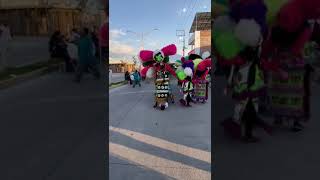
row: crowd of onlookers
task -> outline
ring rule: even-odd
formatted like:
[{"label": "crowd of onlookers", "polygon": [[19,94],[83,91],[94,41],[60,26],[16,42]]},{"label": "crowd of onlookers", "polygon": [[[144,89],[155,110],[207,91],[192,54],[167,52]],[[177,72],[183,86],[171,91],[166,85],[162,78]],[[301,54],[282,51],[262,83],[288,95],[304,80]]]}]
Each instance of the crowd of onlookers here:
[{"label": "crowd of onlookers", "polygon": [[92,72],[96,78],[100,78],[100,74],[99,70],[98,65],[100,61],[106,59],[105,50],[106,52],[106,44],[103,44],[105,40],[102,38],[105,38],[103,33],[107,33],[103,27],[99,31],[95,26],[91,31],[87,28],[83,28],[79,31],[78,29],[73,29],[68,36],[64,35],[59,31],[54,32],[50,39],[49,44],[49,51],[52,58],[60,58],[64,60],[65,67],[65,71],[69,73],[75,72],[76,76],[75,81],[79,83],[84,72]]},{"label": "crowd of onlookers", "polygon": [[140,85],[138,86],[141,87],[141,80],[142,80],[140,72],[137,70],[134,71],[130,73],[131,72],[127,71],[125,73],[125,80],[129,83],[127,84],[132,85],[132,86],[134,89],[136,85]]}]

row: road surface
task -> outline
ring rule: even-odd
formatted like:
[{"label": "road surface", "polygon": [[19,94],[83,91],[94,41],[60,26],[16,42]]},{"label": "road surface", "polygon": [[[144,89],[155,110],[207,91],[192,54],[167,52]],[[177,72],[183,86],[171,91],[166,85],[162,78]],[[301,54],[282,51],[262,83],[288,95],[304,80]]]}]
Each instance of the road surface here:
[{"label": "road surface", "polygon": [[[141,180],[145,179],[160,180],[174,179],[191,180],[208,180],[211,176],[211,123],[210,100],[205,104],[195,104],[192,108],[183,107],[179,104],[169,104],[169,108],[164,111],[153,108],[154,102],[154,83],[147,84],[143,82],[142,87],[133,88],[127,85],[119,88],[113,89],[109,92],[109,126],[109,176],[110,180]],[[173,92],[179,96],[176,87]],[[176,82],[172,86],[177,87]],[[175,97],[177,101],[181,97]]]},{"label": "road surface", "polygon": [[105,143],[105,122],[107,110],[106,105],[106,85],[90,76],[86,76],[80,84],[72,82],[73,76],[61,73],[54,73],[23,83],[11,88],[0,91],[0,112],[1,116],[0,125],[0,139],[1,143],[0,154],[1,164],[0,179],[5,180],[24,180],[28,179],[37,180],[86,180],[90,179],[99,180],[106,180],[105,160],[104,159],[106,150]]},{"label": "road surface", "polygon": [[[257,136],[261,138],[261,142],[254,144],[246,144],[235,141],[225,136],[219,122],[230,115],[232,112],[232,102],[230,98],[223,96],[223,88],[227,82],[222,78],[217,78],[213,96],[215,105],[213,114],[214,125],[213,136],[214,147],[213,154],[214,152],[215,179],[220,180],[242,179],[249,180],[291,180],[314,179],[319,176],[320,153],[320,146],[319,142],[320,132],[320,123],[319,119],[320,115],[319,107],[320,97],[320,88],[319,84],[312,84],[312,92],[313,90],[311,106],[312,106],[312,117],[306,128],[303,132],[295,133],[291,132],[287,129],[275,129],[273,137],[267,136],[261,128],[256,130]],[[272,123],[271,118],[267,122]]]}]

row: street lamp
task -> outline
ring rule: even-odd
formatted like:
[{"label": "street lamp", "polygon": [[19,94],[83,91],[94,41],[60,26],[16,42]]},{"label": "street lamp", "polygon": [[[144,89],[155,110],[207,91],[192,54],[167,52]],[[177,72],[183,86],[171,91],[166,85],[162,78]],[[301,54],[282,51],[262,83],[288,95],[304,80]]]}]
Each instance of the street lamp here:
[{"label": "street lamp", "polygon": [[150,34],[151,32],[159,30],[160,29],[155,28],[150,31],[148,32],[140,32],[140,33],[129,30],[125,31],[128,33],[132,33],[136,35],[140,38],[141,44],[141,50],[145,49],[144,48],[144,37]]}]

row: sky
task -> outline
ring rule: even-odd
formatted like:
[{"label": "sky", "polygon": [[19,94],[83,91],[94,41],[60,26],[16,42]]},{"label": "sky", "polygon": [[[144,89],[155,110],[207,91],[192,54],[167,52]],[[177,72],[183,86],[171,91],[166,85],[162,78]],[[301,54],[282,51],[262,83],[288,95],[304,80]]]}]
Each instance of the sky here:
[{"label": "sky", "polygon": [[176,30],[185,30],[185,44],[187,48],[186,53],[191,50],[188,44],[189,32],[196,12],[211,12],[211,0],[109,0],[109,10],[110,18],[109,16],[110,39],[109,43],[110,51],[110,61],[121,60],[133,60],[132,56],[137,56],[141,47],[141,35],[137,35],[136,33],[145,33],[143,44],[145,50],[156,50],[173,43],[177,46],[178,50],[177,54],[182,55],[183,42],[176,36]]}]

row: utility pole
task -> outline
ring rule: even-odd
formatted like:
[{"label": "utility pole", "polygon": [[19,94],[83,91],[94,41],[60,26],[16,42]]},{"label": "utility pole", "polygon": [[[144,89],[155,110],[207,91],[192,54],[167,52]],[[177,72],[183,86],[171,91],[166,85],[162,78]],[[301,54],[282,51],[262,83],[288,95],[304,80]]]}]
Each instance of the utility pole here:
[{"label": "utility pole", "polygon": [[183,49],[183,56],[185,56],[185,48],[186,50],[185,45],[185,30],[176,30],[176,35],[179,39],[180,41],[182,39],[183,46],[182,51]]}]

